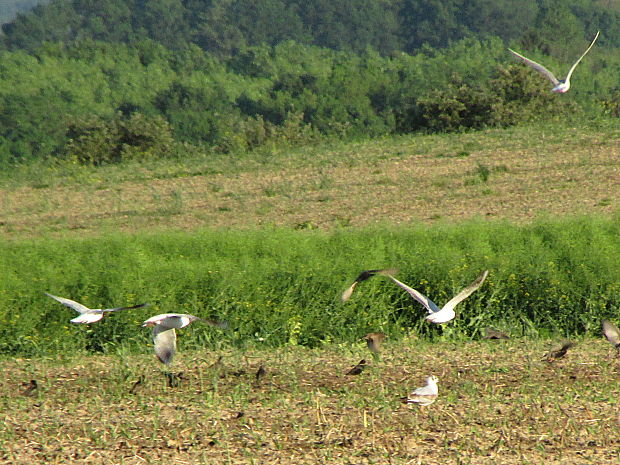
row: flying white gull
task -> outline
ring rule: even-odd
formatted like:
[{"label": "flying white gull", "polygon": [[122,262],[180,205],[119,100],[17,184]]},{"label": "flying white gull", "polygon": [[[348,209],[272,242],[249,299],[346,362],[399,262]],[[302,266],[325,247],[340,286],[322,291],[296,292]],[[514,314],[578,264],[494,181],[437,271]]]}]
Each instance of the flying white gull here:
[{"label": "flying white gull", "polygon": [[401,282],[391,275],[387,275],[392,281],[409,293],[412,297],[423,305],[429,313],[426,319],[431,322],[437,324],[445,323],[455,318],[455,314],[454,309],[456,305],[465,299],[481,286],[488,274],[488,270],[484,270],[469,286],[465,288],[449,301],[440,309],[436,304],[423,294]]},{"label": "flying white gull", "polygon": [[426,381],[427,381],[426,386],[415,389],[410,395],[406,398],[405,403],[415,403],[422,406],[426,406],[432,404],[436,399],[438,395],[438,384],[437,386],[438,378],[435,376],[429,376]]},{"label": "flying white gull", "polygon": [[527,58],[511,49],[508,49],[510,52],[526,64],[530,66],[542,75],[551,81],[555,87],[552,90],[553,92],[564,93],[568,91],[570,87],[570,79],[572,74],[577,66],[583,58],[590,50],[596,41],[601,31],[598,31],[595,37],[592,41],[590,45],[586,50],[572,66],[564,80],[558,80],[555,75],[542,65],[532,60]]},{"label": "flying white gull", "polygon": [[79,303],[72,300],[45,293],[48,296],[56,300],[64,305],[77,311],[81,315],[69,321],[76,323],[82,323],[84,324],[93,323],[102,319],[105,313],[110,312],[127,309],[132,309],[146,307],[148,303],[125,307],[121,307],[106,309],[91,309]]},{"label": "flying white gull", "polygon": [[194,321],[201,321],[219,327],[225,328],[228,324],[204,319],[193,315],[187,314],[168,313],[154,316],[143,322],[142,327],[153,327],[153,337],[155,354],[161,362],[167,365],[170,364],[176,352],[176,334],[175,329],[179,329],[187,326]]}]

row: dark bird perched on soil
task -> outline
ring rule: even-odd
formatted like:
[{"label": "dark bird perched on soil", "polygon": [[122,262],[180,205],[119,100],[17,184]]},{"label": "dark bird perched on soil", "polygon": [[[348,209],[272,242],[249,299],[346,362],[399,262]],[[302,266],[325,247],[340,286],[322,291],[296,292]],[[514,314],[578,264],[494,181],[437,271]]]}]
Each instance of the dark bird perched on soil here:
[{"label": "dark bird perched on soil", "polygon": [[507,340],[511,338],[506,334],[498,330],[496,330],[492,328],[486,328],[485,333],[484,339],[493,340]]},{"label": "dark bird perched on soil", "polygon": [[346,374],[347,375],[358,375],[362,373],[362,372],[366,367],[366,363],[365,359],[362,359],[358,364],[349,370]]},{"label": "dark bird perched on soil", "polygon": [[575,343],[568,341],[564,341],[561,347],[557,349],[551,351],[544,355],[543,359],[549,362],[563,358],[566,354],[569,348],[574,347]]}]

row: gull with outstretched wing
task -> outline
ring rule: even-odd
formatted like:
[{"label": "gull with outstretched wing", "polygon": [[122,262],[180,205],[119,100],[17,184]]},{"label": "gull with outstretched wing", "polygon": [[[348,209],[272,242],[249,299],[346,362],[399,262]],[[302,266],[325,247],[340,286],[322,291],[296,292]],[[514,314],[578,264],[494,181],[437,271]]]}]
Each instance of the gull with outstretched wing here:
[{"label": "gull with outstretched wing", "polygon": [[155,354],[160,361],[166,365],[170,364],[176,352],[176,329],[184,328],[194,321],[201,321],[216,327],[226,328],[228,323],[205,319],[189,314],[167,313],[154,316],[143,322],[142,327],[153,327],[153,338]]},{"label": "gull with outstretched wing", "polygon": [[107,309],[91,309],[75,301],[47,293],[44,294],[54,299],[64,305],[80,313],[80,315],[70,320],[73,323],[78,323],[87,324],[96,322],[102,319],[105,313],[121,310],[141,308],[149,305],[147,303],[131,306],[111,308]]},{"label": "gull with outstretched wing", "polygon": [[608,341],[615,346],[616,350],[617,348],[620,354],[620,332],[617,326],[612,323],[611,321],[607,320],[602,320],[602,328],[603,334]]},{"label": "gull with outstretched wing", "polygon": [[551,91],[558,93],[564,93],[568,91],[570,87],[570,79],[576,67],[593,46],[599,36],[600,32],[599,30],[594,38],[586,50],[572,66],[564,80],[557,79],[554,74],[542,65],[522,55],[511,49],[507,49],[519,59],[548,79],[553,83],[554,87]]},{"label": "gull with outstretched wing", "polygon": [[361,282],[369,279],[373,276],[378,274],[385,275],[394,274],[398,271],[394,269],[376,269],[372,270],[366,270],[361,272],[350,286],[343,293],[341,297],[342,302],[346,302],[350,298],[356,286]]},{"label": "gull with outstretched wing", "polygon": [[468,297],[482,285],[488,274],[488,270],[486,270],[477,277],[475,281],[461,291],[444,305],[441,309],[430,299],[420,292],[408,286],[390,275],[387,275],[393,282],[406,291],[417,301],[425,307],[430,314],[425,318],[431,322],[437,324],[445,323],[455,318],[454,307]]}]

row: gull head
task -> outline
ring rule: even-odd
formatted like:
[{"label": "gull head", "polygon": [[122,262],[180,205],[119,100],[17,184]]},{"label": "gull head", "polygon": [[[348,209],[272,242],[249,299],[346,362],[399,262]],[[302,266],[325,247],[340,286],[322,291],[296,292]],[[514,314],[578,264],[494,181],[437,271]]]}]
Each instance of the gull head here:
[{"label": "gull head", "polygon": [[427,383],[428,385],[435,384],[435,386],[438,382],[438,377],[434,375],[427,377]]}]

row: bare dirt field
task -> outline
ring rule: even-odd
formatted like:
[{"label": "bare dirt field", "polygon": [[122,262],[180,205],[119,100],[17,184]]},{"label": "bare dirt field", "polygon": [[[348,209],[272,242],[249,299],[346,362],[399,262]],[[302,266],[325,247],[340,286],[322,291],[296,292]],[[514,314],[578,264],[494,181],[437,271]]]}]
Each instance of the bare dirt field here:
[{"label": "bare dirt field", "polygon": [[537,216],[594,213],[608,214],[618,210],[620,195],[620,131],[566,128],[556,132],[551,128],[520,128],[443,136],[412,136],[339,145],[333,149],[327,146],[274,154],[272,162],[261,164],[241,160],[232,167],[208,169],[203,165],[177,167],[170,165],[154,170],[134,166],[126,168],[103,168],[78,180],[64,179],[60,173],[41,186],[20,185],[3,188],[0,192],[0,230],[7,237],[28,237],[42,234],[69,233],[88,234],[107,229],[131,231],[157,228],[190,230],[203,227],[242,228],[268,227],[325,228],[368,225],[373,223],[406,224],[411,222],[456,221],[477,217],[503,218],[519,222],[530,220]]},{"label": "bare dirt field", "polygon": [[[556,347],[560,341],[484,341],[465,343],[425,343],[410,339],[387,345],[381,360],[374,360],[362,344],[351,347],[327,347],[318,351],[294,347],[275,350],[181,352],[172,370],[181,376],[168,380],[153,356],[65,358],[1,361],[3,376],[0,389],[4,420],[0,427],[0,463],[15,464],[50,463],[140,464],[145,463],[192,464],[202,463],[345,464],[391,463],[396,464],[617,464],[620,460],[620,383],[620,361],[613,347],[601,339],[580,341],[564,358],[550,362],[542,360],[544,352]],[[421,407],[402,403],[401,398],[423,383],[430,373],[439,377],[439,397],[432,405]],[[363,357],[369,367],[356,377],[344,374]]]}]

